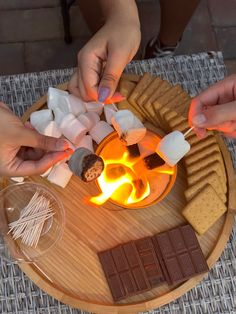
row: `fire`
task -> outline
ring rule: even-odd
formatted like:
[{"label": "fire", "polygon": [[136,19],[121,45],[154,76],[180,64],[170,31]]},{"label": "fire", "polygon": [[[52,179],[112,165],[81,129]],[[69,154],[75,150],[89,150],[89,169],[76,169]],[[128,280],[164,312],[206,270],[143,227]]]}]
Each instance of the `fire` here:
[{"label": "fire", "polygon": [[120,201],[125,205],[130,204],[134,204],[139,202],[146,198],[150,193],[150,187],[149,183],[145,174],[141,174],[141,170],[138,174],[135,169],[140,160],[136,158],[137,159],[130,159],[128,153],[129,152],[124,152],[121,158],[117,159],[112,159],[104,160],[104,171],[98,179],[98,183],[102,193],[99,195],[91,198],[90,201],[98,205],[101,205],[106,202],[109,198]]}]

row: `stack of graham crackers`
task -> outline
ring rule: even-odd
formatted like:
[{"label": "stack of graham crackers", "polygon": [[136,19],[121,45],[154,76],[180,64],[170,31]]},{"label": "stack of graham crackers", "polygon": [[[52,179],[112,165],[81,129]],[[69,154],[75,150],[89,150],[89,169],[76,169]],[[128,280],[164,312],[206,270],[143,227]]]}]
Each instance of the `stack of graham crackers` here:
[{"label": "stack of graham crackers", "polygon": [[[199,140],[195,134],[191,133],[187,135],[186,140],[191,144],[191,151],[185,156],[184,161],[186,167],[188,187],[185,193],[187,205],[182,212],[183,215],[200,235],[205,233],[227,209],[226,205],[227,181],[224,164],[218,143],[212,131],[208,131],[205,139]],[[119,91],[127,99],[117,104],[119,109],[127,109],[131,111],[143,122],[147,121],[151,123],[156,127],[160,128],[167,133],[176,130],[185,133],[190,127],[187,119],[190,101],[190,96],[178,85],[173,86],[168,82],[158,77],[154,77],[147,73],[142,76],[132,74],[123,74],[119,84]]]}]

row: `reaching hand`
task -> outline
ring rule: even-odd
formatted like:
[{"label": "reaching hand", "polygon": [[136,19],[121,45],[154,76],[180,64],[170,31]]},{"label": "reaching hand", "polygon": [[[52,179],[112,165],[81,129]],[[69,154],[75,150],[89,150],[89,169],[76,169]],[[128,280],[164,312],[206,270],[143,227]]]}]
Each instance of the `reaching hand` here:
[{"label": "reaching hand", "polygon": [[67,157],[71,154],[68,144],[65,140],[41,135],[34,130],[26,123],[25,127],[18,117],[15,116],[7,106],[0,102],[0,176],[26,176],[34,174],[39,174],[44,172],[54,164]]},{"label": "reaching hand", "polygon": [[70,92],[77,96],[82,98],[86,101],[97,100],[103,102],[113,102],[120,101],[124,98],[119,94],[115,92],[119,79],[125,67],[134,56],[139,46],[140,40],[140,33],[139,26],[134,23],[120,23],[110,20],[105,24],[79,52],[78,57],[78,66],[77,73],[74,74],[68,86]]},{"label": "reaching hand", "polygon": [[236,137],[236,75],[232,75],[221,81],[212,86],[204,91],[202,93],[192,100],[189,113],[189,119],[190,125],[195,126],[196,133],[201,137],[204,137],[206,129],[213,130],[217,130],[223,132],[227,136],[232,137]]}]

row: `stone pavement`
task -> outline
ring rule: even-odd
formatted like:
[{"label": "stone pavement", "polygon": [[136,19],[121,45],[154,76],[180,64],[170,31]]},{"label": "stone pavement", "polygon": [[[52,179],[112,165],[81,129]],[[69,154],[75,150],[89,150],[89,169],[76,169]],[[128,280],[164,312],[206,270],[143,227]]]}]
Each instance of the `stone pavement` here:
[{"label": "stone pavement", "polygon": [[[77,51],[84,45],[91,35],[89,30],[79,10],[78,1],[72,7],[70,12],[71,16],[71,31],[73,38],[72,44],[66,45],[63,39],[64,35],[59,0],[0,0],[0,75],[37,71],[75,66]],[[236,0],[202,0],[196,11],[185,32],[180,46],[176,54],[187,54],[212,50],[222,50],[229,73],[236,73],[236,21],[235,17],[236,7]],[[158,33],[159,17],[159,7],[158,0],[139,0],[138,4],[142,26],[142,39],[141,48],[154,35]]]}]

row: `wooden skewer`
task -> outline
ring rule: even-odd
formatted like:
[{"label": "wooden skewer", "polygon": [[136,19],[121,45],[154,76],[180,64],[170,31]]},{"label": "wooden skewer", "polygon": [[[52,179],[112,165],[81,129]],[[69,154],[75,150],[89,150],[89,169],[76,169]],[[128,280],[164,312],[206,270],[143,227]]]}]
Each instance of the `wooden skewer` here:
[{"label": "wooden skewer", "polygon": [[184,134],[185,139],[186,137],[194,128],[195,127],[191,127],[191,128],[187,130]]}]

